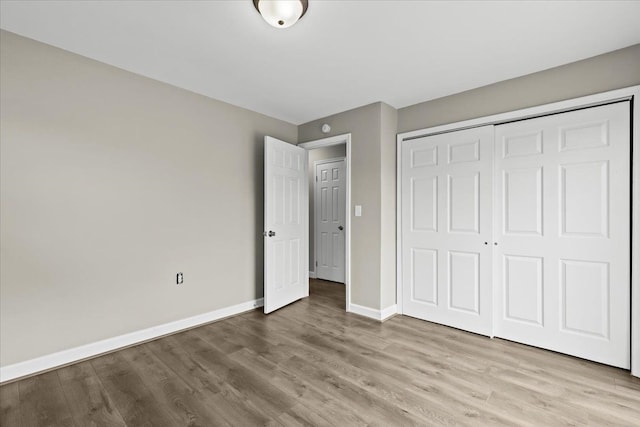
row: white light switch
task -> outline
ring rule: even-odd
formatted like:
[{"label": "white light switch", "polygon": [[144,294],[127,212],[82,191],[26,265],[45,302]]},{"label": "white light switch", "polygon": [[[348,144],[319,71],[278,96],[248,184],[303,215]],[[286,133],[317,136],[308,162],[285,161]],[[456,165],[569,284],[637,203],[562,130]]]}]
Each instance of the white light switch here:
[{"label": "white light switch", "polygon": [[355,216],[358,217],[362,216],[362,209],[361,205],[355,205]]}]

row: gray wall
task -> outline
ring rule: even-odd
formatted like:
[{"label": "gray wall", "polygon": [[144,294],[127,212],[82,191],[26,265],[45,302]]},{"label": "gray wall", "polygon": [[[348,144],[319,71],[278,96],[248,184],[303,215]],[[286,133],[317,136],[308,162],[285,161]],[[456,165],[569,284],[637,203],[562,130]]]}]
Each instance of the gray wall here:
[{"label": "gray wall", "polygon": [[[380,242],[380,137],[381,103],[375,103],[298,126],[298,142],[305,142],[347,133],[351,133],[351,204],[351,301],[356,304],[378,309],[380,302],[380,258],[379,254]],[[325,136],[320,129],[323,123],[328,123],[331,127],[331,132]],[[354,205],[362,205],[362,217],[353,216]]]},{"label": "gray wall", "polygon": [[[395,280],[391,283],[390,277],[395,275],[395,258],[393,265],[389,265],[390,255],[395,253],[395,238],[392,246],[383,248],[382,241],[388,242],[391,235],[395,236],[395,217],[391,217],[388,209],[383,209],[383,200],[388,201],[389,197],[387,189],[396,184],[389,185],[389,164],[395,161],[395,110],[387,105],[379,102],[313,121],[299,126],[298,131],[298,142],[305,142],[347,133],[351,133],[351,204],[351,303],[375,309],[386,308],[381,306],[382,289],[389,286],[395,289]],[[322,134],[320,130],[323,123],[328,123],[332,129],[329,135]],[[355,205],[362,205],[362,216],[356,218],[353,214]],[[382,190],[383,170],[384,168],[385,191]],[[391,144],[391,148],[382,149],[383,144]],[[386,286],[382,284],[383,276]]]},{"label": "gray wall", "polygon": [[381,112],[381,183],[381,271],[380,276],[381,296],[380,308],[384,309],[396,304],[396,168],[397,164],[396,157],[397,110],[383,102]]},{"label": "gray wall", "polygon": [[314,230],[315,212],[315,178],[314,161],[338,158],[342,157],[346,157],[346,144],[339,144],[333,146],[323,147],[315,149],[309,151],[308,156],[309,184],[309,270],[315,272],[315,234]]},{"label": "gray wall", "polygon": [[[0,359],[3,366],[88,343],[245,302],[262,296],[263,222],[263,135],[296,142],[297,126],[251,112],[75,55],[7,32],[0,33],[1,191]],[[175,283],[175,273],[184,271],[185,283],[179,287]]]},{"label": "gray wall", "polygon": [[640,43],[626,48],[558,67],[449,96],[421,103],[398,110],[398,133],[405,132],[530,107],[640,84]]}]

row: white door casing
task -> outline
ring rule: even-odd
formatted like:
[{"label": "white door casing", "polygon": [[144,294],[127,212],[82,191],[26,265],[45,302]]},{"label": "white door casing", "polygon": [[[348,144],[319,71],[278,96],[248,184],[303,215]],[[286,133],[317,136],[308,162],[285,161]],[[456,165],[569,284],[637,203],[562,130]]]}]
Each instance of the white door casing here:
[{"label": "white door casing", "polygon": [[402,300],[403,314],[486,335],[492,334],[491,230],[492,206],[492,154],[493,126],[486,126],[472,129],[414,139],[405,142],[402,149],[401,170],[401,219],[402,229],[401,266],[404,289]]},{"label": "white door casing", "polygon": [[315,195],[314,199],[315,215],[315,238],[316,278],[344,283],[345,279],[345,193],[346,188],[345,165],[344,159],[336,161],[323,161],[315,162]]},{"label": "white door casing", "polygon": [[495,335],[504,338],[628,369],[630,365],[630,142],[629,102],[613,104],[500,125],[495,127],[495,179],[494,234],[498,244],[494,254],[495,298]]},{"label": "white door casing", "polygon": [[307,150],[341,144],[345,144],[346,148],[345,167],[345,177],[346,181],[345,200],[345,258],[345,303],[346,311],[355,311],[354,306],[351,302],[351,219],[350,212],[352,204],[351,197],[351,134],[344,134],[329,137],[318,140],[301,143],[298,146]]},{"label": "white door casing", "polygon": [[269,313],[308,295],[308,217],[307,150],[265,135],[265,173],[264,216],[265,220],[264,239],[264,312]]}]

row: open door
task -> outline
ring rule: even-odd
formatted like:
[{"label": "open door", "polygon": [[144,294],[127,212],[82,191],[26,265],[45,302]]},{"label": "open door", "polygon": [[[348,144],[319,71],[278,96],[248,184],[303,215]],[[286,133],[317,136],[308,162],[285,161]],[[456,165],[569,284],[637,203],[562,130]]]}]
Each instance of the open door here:
[{"label": "open door", "polygon": [[308,264],[308,170],[307,150],[271,137],[265,136],[265,179],[264,215],[265,219],[264,240],[264,313],[269,313],[308,295],[309,291]]}]

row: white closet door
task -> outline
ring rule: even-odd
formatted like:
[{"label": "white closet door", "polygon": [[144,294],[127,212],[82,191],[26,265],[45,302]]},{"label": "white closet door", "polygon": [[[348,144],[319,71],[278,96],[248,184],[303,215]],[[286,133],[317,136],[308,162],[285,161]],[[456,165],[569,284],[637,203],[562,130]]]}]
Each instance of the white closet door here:
[{"label": "white closet door", "polygon": [[487,244],[491,238],[493,126],[479,128],[425,137],[406,142],[402,151],[402,252],[403,314],[491,336],[491,268],[491,246]]},{"label": "white closet door", "polygon": [[498,245],[494,254],[495,291],[496,297],[495,335],[512,340],[624,368],[630,367],[630,169],[629,102],[625,102],[500,125],[495,128],[495,164],[496,174],[495,233]]}]

